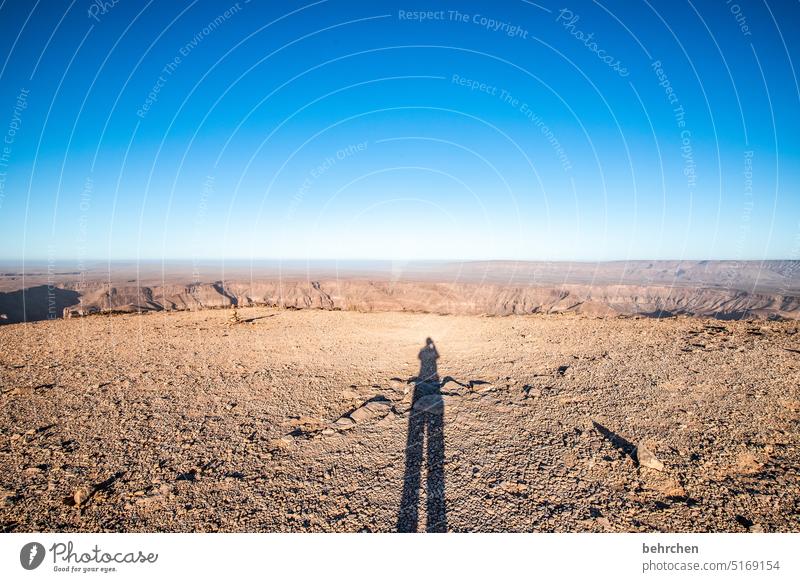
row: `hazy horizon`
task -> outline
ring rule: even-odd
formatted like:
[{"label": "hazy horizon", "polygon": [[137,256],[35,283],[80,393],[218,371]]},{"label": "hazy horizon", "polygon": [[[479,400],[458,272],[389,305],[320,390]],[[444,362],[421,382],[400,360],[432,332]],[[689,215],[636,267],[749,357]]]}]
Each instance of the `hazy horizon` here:
[{"label": "hazy horizon", "polygon": [[800,263],[800,259],[794,258],[737,259],[715,258],[614,259],[594,260],[568,259],[558,260],[536,259],[468,259],[446,258],[408,259],[366,259],[350,258],[346,259],[324,258],[218,258],[220,259],[172,257],[168,258],[121,258],[57,259],[53,260],[40,258],[30,259],[0,259],[0,268],[16,266],[45,266],[49,265],[80,270],[84,268],[106,265],[168,264],[191,265],[221,265],[226,263],[240,265],[268,265],[341,264],[353,266],[388,265],[401,263],[408,264],[429,264],[433,265],[456,264],[512,263],[521,264],[596,264],[625,263],[724,263],[741,264],[764,263]]}]

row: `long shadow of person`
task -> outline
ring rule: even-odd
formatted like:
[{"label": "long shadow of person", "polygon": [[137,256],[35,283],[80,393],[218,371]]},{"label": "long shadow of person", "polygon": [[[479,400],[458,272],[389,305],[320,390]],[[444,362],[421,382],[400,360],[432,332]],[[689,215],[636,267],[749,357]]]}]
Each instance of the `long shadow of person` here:
[{"label": "long shadow of person", "polygon": [[410,412],[406,451],[406,461],[402,497],[397,522],[397,529],[401,532],[416,532],[418,528],[420,487],[424,442],[427,436],[426,499],[427,512],[426,521],[426,532],[447,532],[445,496],[444,463],[443,403],[440,382],[437,369],[438,352],[432,339],[427,338],[425,347],[419,351],[420,371],[416,379]]}]

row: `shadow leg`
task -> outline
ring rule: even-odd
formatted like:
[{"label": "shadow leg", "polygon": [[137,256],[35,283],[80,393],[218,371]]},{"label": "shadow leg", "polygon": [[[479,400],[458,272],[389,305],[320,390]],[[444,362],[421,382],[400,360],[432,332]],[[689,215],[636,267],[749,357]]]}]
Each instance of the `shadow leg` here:
[{"label": "shadow leg", "polygon": [[444,434],[443,429],[444,423],[443,414],[434,414],[428,413],[426,417],[426,423],[428,444],[427,451],[427,532],[447,532],[444,466]]},{"label": "shadow leg", "polygon": [[397,531],[402,532],[416,532],[418,527],[418,513],[423,445],[423,431],[424,427],[422,415],[412,410],[409,419],[408,433],[405,453],[406,459],[402,497],[397,522]]}]

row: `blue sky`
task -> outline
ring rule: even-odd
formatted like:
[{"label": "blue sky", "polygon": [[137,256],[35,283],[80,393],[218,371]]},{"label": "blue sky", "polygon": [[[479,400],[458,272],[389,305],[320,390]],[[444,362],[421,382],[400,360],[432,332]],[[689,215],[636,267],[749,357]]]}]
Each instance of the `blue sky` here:
[{"label": "blue sky", "polygon": [[39,1],[5,0],[0,10],[0,222],[0,259],[83,261],[91,259],[540,259],[555,260],[800,258],[800,94],[797,77],[800,6],[795,2],[500,2],[139,2]]}]

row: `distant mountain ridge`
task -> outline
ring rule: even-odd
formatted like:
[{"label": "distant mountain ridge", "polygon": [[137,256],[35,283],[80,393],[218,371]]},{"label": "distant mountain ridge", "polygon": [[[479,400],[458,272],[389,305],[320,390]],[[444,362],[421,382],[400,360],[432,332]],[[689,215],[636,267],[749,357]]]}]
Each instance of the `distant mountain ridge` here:
[{"label": "distant mountain ridge", "polygon": [[[737,262],[731,261],[646,261],[599,263],[556,263],[499,261],[454,263],[391,263],[369,270],[316,265],[304,273],[298,264],[281,272],[247,273],[240,267],[226,267],[231,278],[187,284],[184,273],[161,274],[141,267],[134,280],[126,269],[113,270],[110,282],[107,271],[90,271],[80,278],[71,272],[60,272],[57,282],[51,274],[45,284],[41,280],[45,273],[28,273],[25,280],[38,285],[0,293],[0,310],[6,323],[98,314],[239,307],[262,305],[293,309],[317,309],[363,311],[400,311],[497,316],[542,313],[578,313],[599,316],[635,315],[651,317],[682,315],[724,319],[765,318],[800,319],[800,261]],[[4,288],[12,287],[17,274],[7,271],[1,275]]]}]

